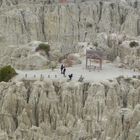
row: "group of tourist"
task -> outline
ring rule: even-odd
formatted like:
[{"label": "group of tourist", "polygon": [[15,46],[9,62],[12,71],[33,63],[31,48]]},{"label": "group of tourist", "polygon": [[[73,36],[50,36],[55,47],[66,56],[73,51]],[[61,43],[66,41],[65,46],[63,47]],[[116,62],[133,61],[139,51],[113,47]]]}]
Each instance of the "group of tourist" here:
[{"label": "group of tourist", "polygon": [[[66,76],[66,67],[62,64],[60,68],[61,70],[61,74],[63,74],[65,78]],[[69,76],[68,74],[69,80],[72,80],[73,74],[70,74]]]}]

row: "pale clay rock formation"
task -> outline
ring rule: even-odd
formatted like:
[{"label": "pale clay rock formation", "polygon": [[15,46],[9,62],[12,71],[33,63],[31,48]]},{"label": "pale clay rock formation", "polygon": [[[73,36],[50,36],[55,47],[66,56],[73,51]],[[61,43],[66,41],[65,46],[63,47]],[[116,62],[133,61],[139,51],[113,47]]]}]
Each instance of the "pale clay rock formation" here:
[{"label": "pale clay rock formation", "polygon": [[123,32],[132,36],[139,35],[139,30],[137,26],[137,21],[139,18],[140,0],[104,0],[100,1],[96,0],[86,0],[85,2],[74,4],[75,3],[61,4],[46,4],[41,1],[43,0],[30,1],[32,0],[0,0],[0,31],[1,37],[11,44],[15,44],[17,45],[29,42],[33,40],[37,40],[53,42],[60,42],[69,49],[77,42],[94,41],[96,37],[98,32]]},{"label": "pale clay rock formation", "polygon": [[[49,62],[50,61],[48,57],[45,53],[37,52],[35,51],[39,44],[42,43],[48,43],[46,42],[33,41],[28,44],[24,45],[20,47],[12,46],[6,47],[2,47],[0,50],[0,66],[11,65],[17,69],[28,69],[32,70],[33,69],[37,69],[46,68]],[[56,54],[59,55],[59,52]],[[51,54],[53,54],[52,52]]]},{"label": "pale clay rock formation", "polygon": [[30,139],[39,140],[52,140],[56,139],[61,140],[116,140],[139,140],[140,136],[140,80],[136,79],[122,78],[121,77],[111,81],[99,83],[82,83],[70,82],[68,83],[56,81],[21,81],[15,83],[13,82],[6,83],[2,82],[0,85],[0,92],[1,96],[0,101],[1,108],[0,113],[0,139],[7,140],[11,139],[12,140],[32,140]]},{"label": "pale clay rock formation", "polygon": [[[92,83],[69,82],[61,81],[32,81],[0,82],[0,140],[86,140],[140,140],[140,80],[135,78],[124,78],[120,77],[106,82]],[[130,48],[129,43],[136,40],[140,45],[140,39],[136,36],[140,34],[137,24],[139,18],[140,0],[98,0],[79,3],[81,0],[76,1],[77,3],[47,5],[41,0],[0,0],[0,65],[6,65],[11,64],[19,69],[40,69],[45,67],[49,58],[34,52],[39,43],[48,41],[51,45],[53,50],[51,53],[52,59],[56,59],[61,56],[60,49],[63,54],[72,51],[78,51],[79,55],[84,55],[87,48],[100,48],[104,50],[108,58],[113,61],[117,59],[117,64],[123,63],[125,67],[133,68],[140,70],[140,46],[134,48]],[[30,42],[33,40],[40,40],[40,42]],[[52,3],[59,1],[51,0]],[[9,44],[14,46],[7,47]]]},{"label": "pale clay rock formation", "polygon": [[[94,43],[90,42],[78,42],[75,46],[73,50],[71,52],[72,54],[66,56],[71,56],[74,60],[74,64],[79,64],[80,62],[80,58],[85,56],[87,48],[88,49],[96,49],[94,48],[100,49],[104,52],[105,56],[105,60],[106,59],[113,61],[119,56],[120,62],[118,65],[120,67],[124,67],[136,70],[140,70],[140,39],[137,37],[130,37],[123,34],[111,33],[113,34],[102,33],[98,33],[96,39]],[[41,43],[43,42],[39,41],[33,41],[28,44],[24,45],[20,47],[13,46],[7,47],[2,47],[0,50],[0,62],[1,66],[10,64],[16,68],[19,69],[31,69],[29,70],[36,69],[43,69],[48,67],[50,61],[58,62],[60,57],[61,59],[65,53],[62,52],[60,48],[61,48],[59,45],[57,49],[57,45],[51,44],[50,58],[49,59],[46,55],[35,52],[35,48]],[[134,41],[137,42],[139,45],[135,47],[131,48],[130,43]]]},{"label": "pale clay rock formation", "polygon": [[[137,40],[136,36],[140,34],[140,25],[138,25],[139,14],[140,4],[140,0],[105,0],[99,1],[95,0],[94,2],[90,0],[80,3],[80,0],[76,3],[59,4],[55,4],[59,1],[50,1],[53,3],[47,5],[48,1],[44,2],[39,0],[38,1],[20,0],[6,0],[4,1],[0,0],[0,47],[5,48],[6,44],[12,44],[16,47],[20,47],[21,48],[21,44],[25,44],[25,45],[33,40],[48,41],[51,46],[56,49],[54,53],[52,58],[56,59],[61,56],[61,52],[64,54],[75,51],[75,48],[79,42],[87,43],[90,42],[93,47],[97,44],[99,48],[105,49],[109,59],[114,60],[117,56],[121,57],[123,55],[120,53],[125,53],[123,46],[120,52],[117,51],[118,47],[127,44],[119,44],[126,40],[125,36],[133,36],[133,38]],[[34,55],[27,58],[23,54],[28,55],[24,52],[30,51],[25,47],[22,51],[22,49],[16,49],[16,52],[13,53],[14,57],[11,56],[13,50],[8,48],[3,53],[3,49],[1,50],[0,57],[0,64],[10,64],[14,65],[17,69],[41,69],[46,67],[47,59],[45,59],[40,56]],[[132,69],[135,68],[139,70],[140,68],[140,61],[139,56],[131,54],[132,55],[125,55],[125,58],[121,59],[124,64],[126,61],[126,65]],[[20,59],[15,58],[14,59],[15,55],[22,55]],[[36,63],[30,64],[33,59],[37,61]],[[37,46],[34,42],[32,45]],[[22,52],[22,54],[18,53]],[[58,56],[55,54],[59,54]]]}]

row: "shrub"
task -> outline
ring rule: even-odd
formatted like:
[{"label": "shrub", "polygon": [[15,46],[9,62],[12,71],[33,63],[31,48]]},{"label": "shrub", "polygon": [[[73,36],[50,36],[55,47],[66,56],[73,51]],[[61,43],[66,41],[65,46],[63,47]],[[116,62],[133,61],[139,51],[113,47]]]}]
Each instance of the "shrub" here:
[{"label": "shrub", "polygon": [[10,66],[6,66],[0,69],[0,83],[2,81],[7,82],[16,75],[16,71],[9,65]]},{"label": "shrub", "polygon": [[92,28],[93,24],[92,26],[92,23],[87,23],[86,26],[88,28]]},{"label": "shrub", "polygon": [[58,61],[58,62],[62,63],[61,62],[66,59],[69,54],[64,54],[66,55],[61,56]]},{"label": "shrub", "polygon": [[65,66],[68,67],[72,67],[73,63],[73,61],[69,59],[65,59],[64,62]]},{"label": "shrub", "polygon": [[36,52],[37,51],[43,50],[46,54],[47,55],[49,55],[50,47],[50,45],[41,43],[42,44],[38,44],[40,45],[36,48]]},{"label": "shrub", "polygon": [[96,42],[95,41],[93,45],[96,47],[98,47],[98,43]]},{"label": "shrub", "polygon": [[135,41],[130,42],[129,44],[131,48],[139,46],[139,43]]}]

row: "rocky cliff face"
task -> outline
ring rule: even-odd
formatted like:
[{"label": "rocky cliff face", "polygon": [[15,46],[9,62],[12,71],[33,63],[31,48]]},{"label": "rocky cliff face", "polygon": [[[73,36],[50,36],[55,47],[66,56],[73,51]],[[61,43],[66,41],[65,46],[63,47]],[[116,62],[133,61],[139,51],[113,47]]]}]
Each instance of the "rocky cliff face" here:
[{"label": "rocky cliff face", "polygon": [[128,1],[123,0],[111,1],[112,0],[104,1],[89,1],[77,3],[65,3],[57,4],[53,3],[48,5],[47,2],[23,0],[0,0],[0,36],[6,41],[11,44],[15,44],[18,46],[19,44],[26,43],[32,40],[36,40],[54,42],[59,42],[67,47],[67,49],[71,48],[73,44],[83,41],[94,41],[98,32],[123,32],[130,35],[134,36],[139,35],[140,31],[139,27],[140,27],[138,20],[139,18],[140,1],[132,0],[134,1],[126,0]]},{"label": "rocky cliff face", "polygon": [[[41,52],[37,52],[36,49],[41,42],[37,41],[33,42],[30,42],[30,44],[28,44],[18,47],[15,46],[3,47],[0,49],[0,67],[6,66],[8,65],[12,65],[14,68],[19,69],[31,69],[29,70],[38,69],[43,69],[47,67],[45,66],[49,66],[49,60],[47,56],[42,51],[42,55],[41,56]],[[45,41],[44,43],[46,43]]]},{"label": "rocky cliff face", "polygon": [[7,140],[11,139],[12,140],[32,140],[30,139],[39,140],[97,140],[139,140],[140,136],[140,80],[136,79],[122,78],[118,78],[115,80],[106,82],[96,83],[82,83],[70,82],[70,83],[55,81],[24,81],[13,83],[15,82],[4,83],[3,81],[0,85],[0,129],[0,139]]},{"label": "rocky cliff face", "polygon": [[[135,78],[123,78],[121,77],[116,79],[105,82],[95,83],[61,82],[59,81],[19,81],[6,83],[2,82],[0,84],[0,140],[85,140],[140,140],[140,80]],[[37,67],[42,68],[48,59],[36,54],[31,47],[26,45],[22,48],[21,44],[25,44],[33,40],[46,41],[50,43],[55,43],[54,48],[58,47],[66,51],[72,50],[72,47],[79,42],[90,42],[109,53],[109,59],[114,60],[116,56],[120,56],[121,61],[130,67],[140,69],[140,45],[130,48],[130,43],[136,39],[135,36],[140,35],[140,24],[139,20],[140,10],[140,0],[108,0],[94,1],[80,0],[76,3],[58,3],[58,1],[40,0],[0,0],[0,46],[4,47],[8,44],[14,44],[14,47],[5,48],[0,50],[0,65],[11,64],[18,68],[25,68],[30,69],[30,64]],[[130,38],[127,36],[134,36],[134,39]],[[138,37],[137,42],[140,44]],[[33,60],[36,60],[34,65]]]},{"label": "rocky cliff face", "polygon": [[97,39],[95,41],[96,43],[94,44],[98,47],[96,48],[101,48],[105,53],[108,59],[112,61],[114,61],[118,56],[120,59],[120,64],[121,62],[123,67],[128,68],[135,70],[140,70],[140,41],[139,37],[126,36],[125,34],[118,34],[114,33],[106,35],[108,34],[104,33],[100,33],[97,35]]}]

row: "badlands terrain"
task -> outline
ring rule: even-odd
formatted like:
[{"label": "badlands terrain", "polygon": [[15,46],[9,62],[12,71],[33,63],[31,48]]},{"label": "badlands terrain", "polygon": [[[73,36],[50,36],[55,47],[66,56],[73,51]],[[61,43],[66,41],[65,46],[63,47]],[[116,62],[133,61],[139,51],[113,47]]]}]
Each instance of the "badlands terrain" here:
[{"label": "badlands terrain", "polygon": [[[0,82],[0,140],[140,140],[140,0],[69,0],[65,1],[53,0],[0,0],[0,68],[10,65],[16,70],[17,75],[7,82]],[[91,61],[92,67],[86,68],[85,62],[86,60],[86,50],[92,50],[102,52],[103,66],[101,71],[97,60]],[[66,67],[66,78],[60,72],[60,67],[63,63]],[[68,74],[73,74],[72,80],[69,80]],[[39,46],[48,47],[43,50]],[[82,74],[83,80],[78,80]]]}]

